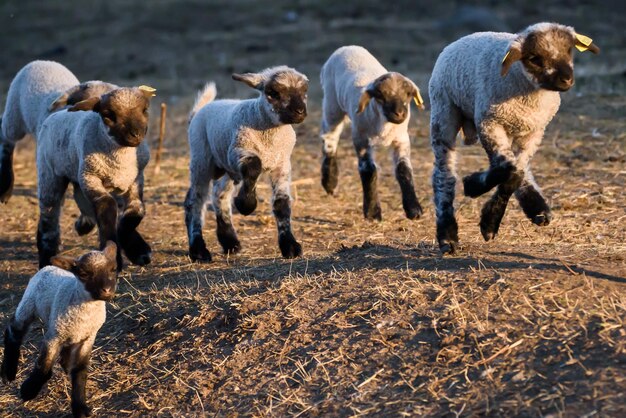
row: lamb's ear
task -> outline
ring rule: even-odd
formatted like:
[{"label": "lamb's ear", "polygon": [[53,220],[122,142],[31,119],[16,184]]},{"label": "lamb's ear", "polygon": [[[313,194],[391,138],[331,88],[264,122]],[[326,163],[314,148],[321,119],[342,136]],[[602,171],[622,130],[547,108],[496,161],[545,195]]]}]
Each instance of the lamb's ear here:
[{"label": "lamb's ear", "polygon": [[264,86],[264,81],[265,81],[263,76],[257,73],[251,73],[239,74],[235,73],[231,75],[233,80],[242,82],[255,89],[259,90],[263,90]]},{"label": "lamb's ear", "polygon": [[372,97],[370,92],[368,88],[366,88],[363,92],[359,100],[358,106],[357,113],[362,113],[365,109],[369,103]]},{"label": "lamb's ear", "polygon": [[110,261],[114,263],[116,263],[117,250],[117,245],[112,241],[107,241],[106,245],[103,251],[104,254],[106,258]]},{"label": "lamb's ear", "polygon": [[50,259],[51,264],[64,270],[72,272],[74,271],[77,265],[77,261],[75,258],[64,256],[55,256]]},{"label": "lamb's ear", "polygon": [[522,55],[520,42],[516,40],[511,45],[504,56],[502,60],[501,71],[501,76],[505,76],[508,72],[511,66],[517,61],[521,59]]},{"label": "lamb's ear", "polygon": [[420,93],[420,91],[416,84],[410,80],[407,79],[410,83],[412,87],[412,96],[415,103],[417,107],[421,110],[425,110],[424,100],[423,99]]},{"label": "lamb's ear", "polygon": [[588,50],[597,55],[600,51],[599,47],[593,43],[592,39],[582,34],[574,33],[575,39],[575,47],[579,50],[577,51],[583,52]]},{"label": "lamb's ear", "polygon": [[151,99],[151,98],[156,96],[156,89],[152,87],[146,85],[142,85],[138,87],[138,88],[147,99]]},{"label": "lamb's ear", "polygon": [[100,108],[100,97],[92,97],[85,100],[79,102],[73,105],[67,109],[68,112],[83,111],[90,111],[99,112]]},{"label": "lamb's ear", "polygon": [[48,109],[49,112],[53,112],[66,106],[69,96],[70,95],[66,92],[61,95],[51,103]]}]

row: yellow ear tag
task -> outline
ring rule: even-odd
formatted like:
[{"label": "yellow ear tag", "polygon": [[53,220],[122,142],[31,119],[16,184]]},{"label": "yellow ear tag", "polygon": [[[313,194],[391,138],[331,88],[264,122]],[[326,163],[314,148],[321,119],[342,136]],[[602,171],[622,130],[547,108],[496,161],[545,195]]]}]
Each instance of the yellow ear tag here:
[{"label": "yellow ear tag", "polygon": [[424,101],[418,89],[417,94],[414,98],[413,97],[415,103],[417,106],[418,107],[423,110],[424,108]]},{"label": "yellow ear tag", "polygon": [[142,85],[137,88],[140,90],[151,94],[151,98],[152,97],[156,96],[156,89],[155,89],[152,87],[144,85]]},{"label": "yellow ear tag", "polygon": [[503,58],[501,63],[504,63],[509,55],[510,54],[510,50],[508,51],[507,52]]},{"label": "yellow ear tag", "polygon": [[575,47],[581,52],[588,50],[588,46],[592,43],[592,39],[584,35],[578,34],[575,35],[575,36],[578,42],[576,43]]}]

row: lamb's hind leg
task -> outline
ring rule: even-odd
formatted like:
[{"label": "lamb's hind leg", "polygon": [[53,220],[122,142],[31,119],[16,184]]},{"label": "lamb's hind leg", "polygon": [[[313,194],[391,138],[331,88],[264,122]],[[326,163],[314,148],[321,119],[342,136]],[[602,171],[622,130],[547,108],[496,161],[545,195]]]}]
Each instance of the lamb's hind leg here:
[{"label": "lamb's hind leg", "polygon": [[293,235],[291,227],[291,199],[290,195],[291,173],[291,167],[288,160],[284,166],[277,169],[270,173],[273,193],[272,196],[272,206],[277,225],[279,246],[283,257],[288,258],[292,258],[299,257],[302,253],[302,246],[298,243]]},{"label": "lamb's hind leg", "polygon": [[534,179],[530,167],[526,167],[524,178],[520,187],[516,190],[515,195],[522,209],[527,217],[535,224],[539,226],[546,226],[551,222],[552,218],[551,210]]},{"label": "lamb's hind leg", "polygon": [[323,101],[323,112],[320,136],[323,142],[322,151],[323,156],[321,170],[321,178],[322,186],[328,194],[333,195],[338,184],[338,169],[337,150],[338,144],[344,125],[345,114],[339,107],[334,97],[334,92],[330,94],[325,93]]},{"label": "lamb's hind leg", "polygon": [[[4,355],[2,363],[0,367],[0,376],[3,382],[9,382],[15,380],[19,364],[21,344],[30,324],[32,320],[32,314],[27,321],[18,321],[15,316],[11,318],[11,320],[4,333]],[[34,310],[34,305],[28,309]]]},{"label": "lamb's hind leg", "polygon": [[7,203],[12,195],[14,183],[13,158],[16,142],[25,136],[26,132],[21,131],[23,124],[19,110],[15,109],[10,105],[5,111],[4,116],[8,115],[7,119],[3,121],[3,117],[0,117],[0,203]]},{"label": "lamb's hind leg", "polygon": [[123,198],[125,205],[124,210],[120,218],[117,231],[119,243],[127,257],[133,264],[142,266],[151,263],[151,248],[136,229],[138,227],[145,215],[145,207],[143,201],[143,173],[140,174]]},{"label": "lamb's hind leg", "polygon": [[50,264],[50,258],[58,253],[60,242],[60,234],[59,219],[66,189],[68,185],[68,181],[62,178],[52,176],[48,176],[44,173],[40,173],[39,180],[39,191],[38,189],[40,214],[37,235],[37,244],[39,256],[39,267],[42,268]]},{"label": "lamb's hind leg", "polygon": [[232,253],[234,254],[240,252],[241,245],[232,223],[232,196],[234,189],[234,185],[233,180],[226,174],[214,182],[213,189],[212,199],[217,225],[217,237],[223,249],[225,254]]},{"label": "lamb's hind leg", "polygon": [[210,179],[210,172],[206,166],[206,169],[201,169],[204,165],[197,164],[191,171],[190,187],[187,193],[184,204],[185,212],[185,222],[187,230],[189,242],[189,256],[192,261],[207,262],[213,260],[202,235],[202,229],[204,222],[209,191]]},{"label": "lamb's hind leg", "polygon": [[373,151],[369,143],[369,139],[365,137],[360,136],[357,129],[353,129],[353,141],[358,160],[358,169],[361,180],[363,192],[363,209],[364,217],[369,220],[382,220],[382,212],[377,187],[377,168],[373,156]]},{"label": "lamb's hind leg", "polygon": [[393,150],[393,158],[395,166],[395,172],[396,178],[400,186],[402,195],[402,203],[407,219],[418,219],[423,212],[422,208],[417,198],[414,186],[413,175],[413,171],[410,158],[410,141],[408,135],[404,137],[392,144]]},{"label": "lamb's hind leg", "polygon": [[29,377],[25,380],[21,386],[20,391],[21,398],[25,401],[27,401],[35,398],[43,386],[52,376],[52,369],[61,349],[60,342],[55,338],[46,338],[46,340],[42,343],[39,356],[38,357],[34,368]]}]

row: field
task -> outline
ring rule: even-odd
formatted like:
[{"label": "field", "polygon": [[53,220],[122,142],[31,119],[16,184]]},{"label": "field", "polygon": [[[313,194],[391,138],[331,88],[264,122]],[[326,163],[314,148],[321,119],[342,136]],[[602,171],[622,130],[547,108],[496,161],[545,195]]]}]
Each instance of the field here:
[{"label": "field", "polygon": [[[157,176],[148,165],[146,195],[148,214],[139,228],[154,248],[153,261],[148,267],[127,266],[120,276],[117,296],[108,307],[108,320],[98,335],[87,391],[96,416],[552,416],[626,416],[626,39],[626,15],[620,2],[513,1],[499,6],[461,8],[461,2],[297,1],[157,0],[148,2],[112,0],[88,6],[78,1],[8,1],[0,3],[0,101],[3,107],[11,78],[27,62],[39,58],[61,61],[82,80],[101,79],[124,85],[148,84],[158,89],[151,111],[150,142],[156,143],[160,102],[168,104],[167,131],[162,168]],[[511,201],[496,241],[484,243],[477,224],[485,197],[472,200],[456,188],[461,249],[456,255],[441,257],[434,239],[435,225],[430,178],[433,158],[428,141],[428,112],[414,111],[410,127],[416,187],[426,214],[416,222],[405,219],[389,156],[383,148],[377,154],[383,221],[375,224],[362,219],[360,182],[348,131],[340,144],[340,186],[336,197],[325,196],[319,177],[321,146],[318,138],[321,96],[318,78],[320,66],[337,46],[355,43],[368,47],[388,68],[405,73],[419,85],[426,99],[428,76],[438,54],[447,43],[466,33],[492,28],[516,31],[541,19],[571,24],[601,47],[602,55],[576,54],[576,86],[566,94],[533,162],[535,175],[551,204],[556,218],[548,227],[536,227],[525,218],[516,201]],[[267,179],[260,181],[260,206],[252,216],[235,215],[235,224],[244,248],[238,256],[222,256],[215,236],[214,215],[208,212],[204,236],[214,256],[213,264],[193,264],[188,257],[182,204],[188,185],[187,115],[198,88],[207,80],[216,80],[220,97],[253,97],[253,91],[229,79],[231,73],[261,69],[274,64],[288,64],[307,74],[311,81],[308,119],[297,127],[298,141],[293,157],[293,232],[304,246],[304,257],[291,261],[280,258]],[[38,215],[33,140],[25,139],[16,150],[16,184],[13,199],[0,208],[0,327],[6,325],[38,263],[35,236]],[[23,404],[19,399],[19,386],[31,368],[43,330],[38,324],[27,338],[17,384],[0,385],[0,416],[67,416],[71,382],[59,369],[37,399]],[[78,210],[68,194],[62,220],[63,252],[75,256],[96,245],[96,233],[80,238],[72,229]],[[464,175],[486,166],[484,151],[476,145],[460,149],[459,174]]]}]

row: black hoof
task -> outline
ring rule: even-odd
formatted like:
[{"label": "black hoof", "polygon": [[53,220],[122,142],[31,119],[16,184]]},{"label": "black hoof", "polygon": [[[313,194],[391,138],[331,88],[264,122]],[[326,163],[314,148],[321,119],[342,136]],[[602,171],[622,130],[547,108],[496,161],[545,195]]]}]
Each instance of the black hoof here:
[{"label": "black hoof", "polygon": [[135,265],[144,266],[150,264],[151,260],[151,248],[147,242],[136,232],[125,242],[123,244],[124,253],[131,263]]},{"label": "black hoof", "polygon": [[446,253],[453,254],[455,253],[458,247],[458,225],[455,218],[453,216],[449,217],[445,217],[437,221],[437,239],[441,253],[446,255]]},{"label": "black hoof", "polygon": [[492,213],[485,213],[481,216],[480,227],[481,233],[485,241],[489,241],[494,239],[498,233],[502,218],[498,213]]},{"label": "black hoof", "polygon": [[242,189],[238,195],[234,200],[235,207],[236,207],[239,213],[245,216],[249,215],[253,213],[257,206],[257,202],[256,193],[252,192],[246,193]]},{"label": "black hoof", "polygon": [[543,212],[534,216],[531,220],[535,225],[541,226],[545,226],[549,225],[552,219],[552,215],[550,211],[546,212]]},{"label": "black hoof", "polygon": [[411,220],[419,219],[423,213],[423,210],[417,201],[415,206],[407,207],[404,208],[406,217]]},{"label": "black hoof", "polygon": [[443,254],[451,254],[451,255],[455,254],[458,246],[458,242],[440,242],[439,244],[440,248],[440,252]]},{"label": "black hoof", "polygon": [[379,204],[376,204],[375,206],[367,208],[364,212],[364,216],[366,220],[375,221],[382,221],[382,212],[381,208]]},{"label": "black hoof", "polygon": [[463,178],[464,194],[466,196],[474,198],[478,197],[489,191],[490,189],[485,183],[483,179],[485,172],[476,172]]},{"label": "black hoof", "polygon": [[302,247],[295,239],[292,234],[284,234],[279,236],[279,246],[283,257],[289,259],[298,257],[302,255]]},{"label": "black hoof", "polygon": [[24,332],[16,330],[10,325],[5,329],[4,336],[4,357],[0,369],[0,376],[4,384],[5,383],[14,381],[16,376],[19,363],[21,342]]},{"label": "black hoof", "polygon": [[76,220],[74,225],[75,229],[79,236],[83,236],[89,233],[95,228],[96,224],[94,220],[81,214]]},{"label": "black hoof", "polygon": [[189,256],[192,261],[195,262],[207,263],[212,261],[212,257],[210,252],[208,250],[204,241],[202,237],[198,237],[193,239],[190,245],[189,250]]},{"label": "black hoof", "polygon": [[88,404],[82,403],[72,403],[71,407],[72,409],[72,413],[74,418],[81,418],[88,417],[92,415],[92,408],[87,405]]},{"label": "black hoof", "polygon": [[217,234],[218,240],[223,249],[224,254],[235,254],[239,253],[241,249],[241,245],[235,232],[232,227],[227,227],[223,229],[218,229]]},{"label": "black hoof", "polygon": [[338,164],[336,156],[325,156],[322,162],[322,185],[326,192],[330,195],[334,195],[334,191],[335,191],[338,184]]},{"label": "black hoof", "polygon": [[22,383],[20,390],[20,396],[23,401],[28,401],[34,399],[38,395],[41,390],[43,386],[50,378],[52,373],[51,372],[47,375],[43,375],[41,371],[36,370]]}]

